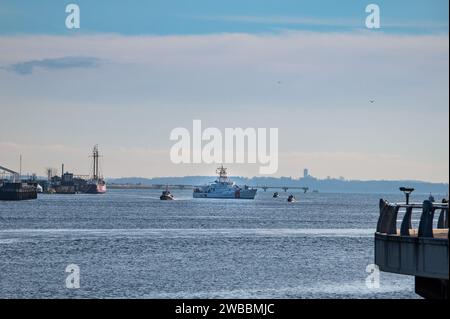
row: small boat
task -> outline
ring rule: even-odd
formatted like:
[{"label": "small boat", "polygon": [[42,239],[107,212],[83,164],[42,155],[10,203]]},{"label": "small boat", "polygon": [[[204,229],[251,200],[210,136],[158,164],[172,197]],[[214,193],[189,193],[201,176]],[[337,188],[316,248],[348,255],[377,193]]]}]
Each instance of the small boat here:
[{"label": "small boat", "polygon": [[278,198],[280,196],[278,192],[276,192],[273,194],[273,198]]},{"label": "small boat", "polygon": [[41,185],[37,184],[36,189],[37,193],[43,193],[43,187]]},{"label": "small boat", "polygon": [[291,194],[291,196],[290,194],[287,200],[289,202],[295,202],[296,201],[294,195]]},{"label": "small boat", "polygon": [[174,197],[170,192],[168,188],[168,186],[165,187],[167,188],[163,191],[161,197],[160,195],[160,200],[174,200]]}]

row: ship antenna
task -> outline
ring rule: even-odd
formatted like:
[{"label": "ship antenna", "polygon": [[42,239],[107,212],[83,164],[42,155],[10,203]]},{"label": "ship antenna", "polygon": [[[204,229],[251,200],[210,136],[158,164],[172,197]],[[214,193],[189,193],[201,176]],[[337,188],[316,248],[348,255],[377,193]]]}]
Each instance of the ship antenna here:
[{"label": "ship antenna", "polygon": [[93,152],[91,157],[93,157],[93,172],[92,170],[94,180],[98,180],[99,178],[99,158],[100,156],[98,150],[98,144],[96,144],[95,146],[94,144]]},{"label": "ship antenna", "polygon": [[225,180],[227,179],[227,175],[226,168],[222,167],[224,166],[222,164],[221,167],[219,167],[216,171],[219,175],[219,179],[220,181]]}]

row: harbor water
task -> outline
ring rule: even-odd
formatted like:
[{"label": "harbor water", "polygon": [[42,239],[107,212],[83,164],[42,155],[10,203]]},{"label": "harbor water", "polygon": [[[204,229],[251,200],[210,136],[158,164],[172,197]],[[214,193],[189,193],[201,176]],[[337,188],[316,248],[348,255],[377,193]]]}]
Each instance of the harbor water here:
[{"label": "harbor water", "polygon": [[[192,190],[172,190],[176,201],[160,201],[161,190],[109,190],[107,194],[47,195],[41,193],[36,201],[0,202],[0,298],[415,298],[413,277],[384,273],[380,274],[379,288],[368,287],[366,267],[374,262],[374,233],[378,216],[378,201],[381,197],[394,201],[403,201],[402,195],[364,194],[333,194],[293,192],[298,202],[288,203],[286,199],[291,192],[280,191],[280,198],[272,198],[272,192],[259,190],[255,200],[192,199]],[[80,289],[66,288],[66,266],[74,263],[80,268]],[[422,201],[426,196],[414,195],[412,199]],[[413,216],[415,223],[420,216]]]}]

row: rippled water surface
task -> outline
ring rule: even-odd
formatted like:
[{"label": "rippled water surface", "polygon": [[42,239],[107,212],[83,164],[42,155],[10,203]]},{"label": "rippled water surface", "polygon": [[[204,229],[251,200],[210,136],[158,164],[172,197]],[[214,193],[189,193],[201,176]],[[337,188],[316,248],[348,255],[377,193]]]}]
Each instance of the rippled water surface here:
[{"label": "rippled water surface", "polygon": [[[159,201],[160,190],[110,190],[104,195],[41,195],[36,201],[0,202],[0,298],[241,298],[415,298],[413,277],[381,273],[379,289],[366,288],[366,266],[373,263],[373,235],[378,215],[378,199],[383,197],[393,201],[402,200],[401,196],[349,194],[294,193],[299,202],[287,203],[286,198],[289,193],[282,192],[280,198],[273,199],[270,192],[259,191],[255,200],[232,200],[192,199],[190,190],[173,190],[177,201]],[[66,268],[70,263],[80,266],[80,289],[65,288]]]}]

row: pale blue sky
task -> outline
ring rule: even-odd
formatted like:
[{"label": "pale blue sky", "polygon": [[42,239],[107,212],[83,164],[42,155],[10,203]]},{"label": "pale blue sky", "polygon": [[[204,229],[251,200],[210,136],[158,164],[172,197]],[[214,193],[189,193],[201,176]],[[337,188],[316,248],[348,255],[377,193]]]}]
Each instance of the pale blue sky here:
[{"label": "pale blue sky", "polygon": [[[58,167],[63,160],[69,169],[81,174],[86,173],[89,166],[87,156],[92,145],[98,143],[104,154],[104,173],[108,176],[212,175],[215,166],[174,165],[169,162],[170,130],[180,126],[190,128],[194,119],[201,119],[205,126],[226,127],[278,127],[280,132],[280,168],[277,176],[299,176],[307,166],[316,177],[343,176],[356,179],[417,179],[448,182],[448,71],[448,1],[225,1],[8,1],[0,0],[0,165],[16,167],[18,154],[23,153],[25,170],[42,174],[46,166]],[[381,8],[381,30],[369,30],[364,27],[365,5],[376,2]],[[81,8],[81,30],[65,29],[65,4],[73,2]],[[258,166],[232,165],[232,175],[256,176]]]},{"label": "pale blue sky", "polygon": [[137,0],[126,1],[96,0],[61,1],[57,0],[1,0],[0,32],[4,34],[19,33],[48,34],[69,34],[60,22],[66,17],[64,9],[68,3],[77,3],[83,10],[83,28],[78,32],[87,33],[109,32],[130,35],[155,34],[159,35],[178,34],[201,34],[225,32],[270,32],[280,29],[311,30],[316,31],[346,31],[364,28],[363,22],[366,15],[364,9],[370,3],[377,3],[382,10],[383,32],[406,32],[410,33],[444,31],[448,30],[448,0],[388,0],[378,1],[356,0],[325,0],[313,1],[291,0],[230,0],[222,1],[200,0],[151,0],[147,1]]}]

